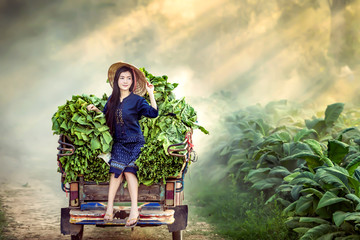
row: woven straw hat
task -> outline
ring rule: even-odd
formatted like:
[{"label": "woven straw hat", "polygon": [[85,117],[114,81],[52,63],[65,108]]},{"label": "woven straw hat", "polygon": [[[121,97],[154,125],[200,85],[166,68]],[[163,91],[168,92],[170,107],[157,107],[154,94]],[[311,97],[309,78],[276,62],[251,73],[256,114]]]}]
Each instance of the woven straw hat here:
[{"label": "woven straw hat", "polygon": [[126,66],[133,70],[134,78],[134,86],[133,93],[138,94],[136,95],[143,96],[146,92],[146,87],[147,81],[145,76],[144,73],[134,66],[123,62],[118,62],[111,65],[108,71],[108,77],[111,87],[113,87],[113,83],[116,71],[120,68],[124,66]]}]

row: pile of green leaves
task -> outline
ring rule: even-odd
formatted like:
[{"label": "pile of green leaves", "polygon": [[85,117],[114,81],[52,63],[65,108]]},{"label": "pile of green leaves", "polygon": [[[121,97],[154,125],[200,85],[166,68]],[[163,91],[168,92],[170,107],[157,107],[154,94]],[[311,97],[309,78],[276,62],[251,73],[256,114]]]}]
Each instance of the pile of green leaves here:
[{"label": "pile of green leaves", "polygon": [[[153,119],[144,117],[140,121],[140,123],[144,136],[146,142],[136,163],[139,168],[138,174],[139,182],[147,185],[151,185],[162,180],[165,181],[167,177],[173,176],[177,176],[181,170],[184,162],[183,158],[171,156],[167,153],[167,148],[172,144],[184,142],[186,133],[195,129],[199,129],[206,134],[208,134],[207,130],[197,124],[197,116],[194,108],[185,102],[185,98],[177,99],[172,91],[179,85],[176,83],[171,83],[167,81],[167,76],[156,77],[149,73],[145,69],[141,69],[145,74],[147,78],[154,86],[154,93],[159,111],[159,116]],[[57,111],[52,118],[54,134],[63,134],[67,136],[75,147],[75,155],[61,157],[60,161],[65,172],[65,183],[76,180],[79,174],[84,175],[85,181],[93,181],[100,182],[107,181],[109,177],[108,170],[108,165],[96,157],[102,153],[107,153],[111,151],[112,139],[103,114],[92,111],[87,111],[86,106],[92,103],[101,110],[103,109],[107,99],[105,94],[102,99],[92,96],[83,95],[79,96],[73,96],[71,101],[67,101],[65,105],[59,107]],[[150,102],[148,94],[144,97]]]},{"label": "pile of green leaves", "polygon": [[84,94],[82,95],[72,96],[71,100],[66,101],[66,104],[58,107],[58,111],[52,116],[52,129],[54,134],[63,134],[67,136],[76,149],[74,154],[70,156],[65,156],[60,158],[61,165],[65,173],[64,183],[75,181],[79,174],[84,175],[84,179],[87,181],[103,182],[108,180],[109,176],[108,172],[109,170],[108,165],[97,156],[102,153],[107,153],[111,151],[112,143],[112,137],[109,131],[104,114],[93,111],[87,111],[86,107],[90,104],[94,104],[98,109],[103,110],[107,97],[105,94],[101,99],[93,95],[88,96]]},{"label": "pile of green leaves", "polygon": [[[199,129],[206,134],[208,134],[207,130],[197,124],[197,115],[193,107],[186,103],[185,98],[177,99],[172,91],[179,85],[176,83],[170,83],[167,76],[154,76],[142,68],[146,77],[154,86],[154,95],[158,106],[159,114],[158,118],[141,118],[140,123],[144,136],[146,142],[136,163],[139,168],[138,174],[139,182],[146,185],[150,185],[161,180],[165,181],[168,176],[177,176],[181,170],[184,162],[183,158],[171,156],[167,153],[167,148],[172,144],[183,142],[187,132],[193,129]],[[149,103],[150,102],[147,94],[145,97]]]}]

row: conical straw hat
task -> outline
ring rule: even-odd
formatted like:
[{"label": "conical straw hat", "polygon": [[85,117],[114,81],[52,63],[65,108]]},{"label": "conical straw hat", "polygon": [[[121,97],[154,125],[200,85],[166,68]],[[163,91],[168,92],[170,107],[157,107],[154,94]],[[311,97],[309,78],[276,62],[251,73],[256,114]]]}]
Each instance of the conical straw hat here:
[{"label": "conical straw hat", "polygon": [[108,79],[111,86],[112,87],[113,87],[113,83],[116,71],[120,68],[124,66],[126,66],[133,70],[134,75],[135,77],[134,81],[135,85],[134,86],[133,93],[143,97],[146,92],[146,87],[147,81],[145,76],[144,73],[134,66],[123,62],[118,62],[111,65],[108,71]]}]

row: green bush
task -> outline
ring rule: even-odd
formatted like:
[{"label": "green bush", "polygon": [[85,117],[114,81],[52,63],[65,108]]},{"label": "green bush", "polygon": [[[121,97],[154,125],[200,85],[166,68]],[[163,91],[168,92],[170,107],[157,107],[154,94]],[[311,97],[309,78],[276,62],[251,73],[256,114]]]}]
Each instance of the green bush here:
[{"label": "green bush", "polygon": [[216,184],[211,184],[203,182],[195,184],[201,184],[203,190],[192,191],[191,201],[196,204],[196,214],[204,218],[215,227],[215,231],[219,234],[229,239],[260,240],[258,239],[279,240],[285,240],[297,239],[297,234],[289,232],[290,231],[285,224],[286,217],[282,216],[282,210],[275,202],[265,206],[264,194],[258,195],[254,192],[250,192],[245,189],[241,189],[234,185],[229,181],[223,181],[222,183]]}]

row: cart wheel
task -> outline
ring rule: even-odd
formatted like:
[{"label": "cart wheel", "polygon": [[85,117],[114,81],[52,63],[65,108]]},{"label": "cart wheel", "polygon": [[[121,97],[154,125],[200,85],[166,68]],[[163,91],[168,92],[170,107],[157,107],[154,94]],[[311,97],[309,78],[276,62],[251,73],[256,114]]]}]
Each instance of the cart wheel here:
[{"label": "cart wheel", "polygon": [[181,229],[180,231],[172,232],[172,239],[175,240],[183,240],[183,235]]},{"label": "cart wheel", "polygon": [[75,235],[71,235],[71,240],[82,240],[83,236],[84,227],[83,224],[79,233]]}]

